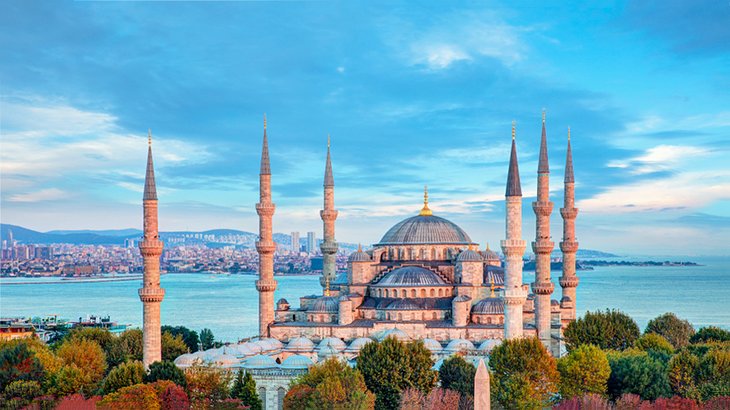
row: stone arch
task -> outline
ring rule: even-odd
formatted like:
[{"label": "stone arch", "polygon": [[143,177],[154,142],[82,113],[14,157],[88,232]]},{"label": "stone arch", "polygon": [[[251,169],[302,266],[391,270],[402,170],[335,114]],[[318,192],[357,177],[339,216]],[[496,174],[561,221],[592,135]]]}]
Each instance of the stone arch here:
[{"label": "stone arch", "polygon": [[259,387],[258,390],[258,394],[260,399],[261,399],[263,409],[264,408],[266,408],[266,389],[263,387]]},{"label": "stone arch", "polygon": [[443,296],[443,291],[440,287],[438,290],[438,296],[441,297]]},{"label": "stone arch", "polygon": [[406,298],[407,296],[407,290],[403,289],[401,292],[401,296],[402,298]]},{"label": "stone arch", "polygon": [[416,289],[412,289],[411,292],[411,296],[412,298],[416,298],[417,296],[416,291],[417,293]]},{"label": "stone arch", "polygon": [[422,288],[421,290],[420,288],[420,294],[422,298],[425,297],[426,297],[426,290]]},{"label": "stone arch", "polygon": [[385,297],[387,298],[389,297],[389,293],[388,289],[385,289],[384,292]]},{"label": "stone arch", "polygon": [[435,289],[431,288],[430,291],[430,297],[435,297]]},{"label": "stone arch", "polygon": [[284,400],[285,394],[286,396],[286,391],[283,387],[279,387],[277,390],[277,398],[278,402],[277,405],[277,409],[283,409]]}]

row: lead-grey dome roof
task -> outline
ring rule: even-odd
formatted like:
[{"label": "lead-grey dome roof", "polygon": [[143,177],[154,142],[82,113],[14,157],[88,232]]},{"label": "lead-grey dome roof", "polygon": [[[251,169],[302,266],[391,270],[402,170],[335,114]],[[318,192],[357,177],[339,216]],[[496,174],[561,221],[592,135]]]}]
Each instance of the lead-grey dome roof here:
[{"label": "lead-grey dome roof", "polygon": [[476,303],[472,308],[472,313],[476,314],[499,315],[504,314],[504,303],[502,299],[496,298],[486,298]]},{"label": "lead-grey dome roof", "polygon": [[439,275],[432,271],[421,267],[413,266],[405,266],[393,270],[385,275],[377,284],[379,286],[417,286],[440,285],[445,285],[446,283]]},{"label": "lead-grey dome roof", "polygon": [[377,245],[435,244],[444,244],[467,245],[473,243],[468,235],[458,226],[450,221],[440,217],[431,215],[418,215],[406,219],[398,223],[391,228],[386,233]]},{"label": "lead-grey dome roof", "polygon": [[315,313],[331,313],[338,312],[338,298],[333,296],[324,296],[319,298],[309,307],[308,312]]}]

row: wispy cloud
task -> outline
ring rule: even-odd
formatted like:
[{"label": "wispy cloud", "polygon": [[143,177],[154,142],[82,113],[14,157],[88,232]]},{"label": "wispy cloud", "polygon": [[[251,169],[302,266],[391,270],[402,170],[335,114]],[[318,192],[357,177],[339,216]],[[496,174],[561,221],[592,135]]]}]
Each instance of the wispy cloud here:
[{"label": "wispy cloud", "polygon": [[32,192],[12,194],[8,196],[8,200],[12,202],[30,202],[53,201],[63,199],[69,197],[68,193],[57,188],[50,188]]},{"label": "wispy cloud", "polygon": [[638,175],[666,171],[672,171],[682,161],[690,160],[708,153],[708,149],[692,146],[668,145],[661,145],[647,149],[642,155],[624,160],[612,160],[606,166],[613,168],[623,168],[628,169],[631,174]]}]

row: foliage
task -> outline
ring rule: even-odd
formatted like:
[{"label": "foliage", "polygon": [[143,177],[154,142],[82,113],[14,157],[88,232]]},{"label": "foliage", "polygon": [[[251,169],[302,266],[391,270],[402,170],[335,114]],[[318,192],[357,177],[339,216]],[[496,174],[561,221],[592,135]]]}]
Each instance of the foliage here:
[{"label": "foliage", "polygon": [[109,330],[100,328],[84,327],[72,329],[64,338],[63,343],[70,341],[90,340],[95,342],[106,352],[110,350],[114,340],[114,337]]},{"label": "foliage", "polygon": [[444,361],[439,370],[439,374],[440,384],[442,388],[456,391],[465,396],[472,396],[474,392],[474,381],[476,370],[473,364],[468,362],[458,355],[454,355]]},{"label": "foliage", "polygon": [[252,376],[248,372],[244,374],[243,370],[239,370],[236,377],[231,393],[231,397],[240,399],[244,405],[250,407],[250,410],[262,410],[263,406],[262,402],[257,393],[256,388],[256,384]]},{"label": "foliage", "polygon": [[71,394],[73,395],[66,396],[59,400],[58,405],[53,409],[58,410],[68,410],[91,409],[96,409],[96,405],[101,399],[101,397],[97,396],[92,397],[88,399],[84,398],[84,396],[80,394]]},{"label": "foliage", "polygon": [[422,410],[424,406],[426,397],[424,395],[421,391],[413,388],[408,388],[403,390],[400,397],[399,410]]},{"label": "foliage", "polygon": [[139,329],[130,329],[125,331],[115,338],[110,348],[108,360],[110,366],[114,366],[127,361],[143,361],[143,331]]},{"label": "foliage", "polygon": [[725,410],[730,409],[730,396],[721,396],[710,399],[704,403],[703,410]]},{"label": "foliage", "polygon": [[0,350],[0,388],[7,386],[10,382],[18,380],[35,381],[42,381],[44,374],[42,365],[25,343],[20,343],[12,345],[7,345]]},{"label": "foliage", "polygon": [[657,398],[670,396],[671,392],[667,375],[667,365],[659,359],[647,353],[636,350],[629,350],[625,352],[608,355],[611,372],[608,382],[608,394],[615,398],[627,393],[639,394],[642,399],[653,400]]},{"label": "foliage", "polygon": [[37,397],[41,396],[43,393],[41,385],[38,381],[30,380],[17,380],[8,384],[5,388],[0,399],[0,407],[5,408],[23,408],[29,405]]},{"label": "foliage", "polygon": [[307,388],[299,388],[291,395],[285,396],[284,409],[298,409],[303,407],[309,409],[347,409],[358,410],[373,409],[375,404],[375,396],[367,388],[362,374],[336,358],[331,358],[323,363],[310,368],[308,372],[297,379],[292,385],[292,389],[298,386],[303,386]]},{"label": "foliage", "polygon": [[590,393],[583,396],[576,396],[562,402],[551,408],[554,410],[578,410],[582,409],[599,410],[612,410],[613,408],[606,398],[601,395],[593,393]]},{"label": "foliage", "polygon": [[557,390],[559,378],[556,361],[547,351],[540,341],[535,337],[522,339],[506,340],[493,350],[490,359],[490,367],[492,371],[492,396],[503,408],[533,408],[549,406],[550,399]]},{"label": "foliage", "polygon": [[699,399],[699,393],[697,389],[694,376],[699,365],[699,358],[685,350],[672,357],[668,365],[668,378],[672,392],[682,397],[686,397],[695,399]]},{"label": "foliage", "polygon": [[168,380],[180,386],[185,387],[186,385],[186,380],[185,373],[172,362],[168,361],[163,361],[161,362],[153,362],[149,367],[149,373],[145,376],[144,381],[149,383],[158,381],[159,380]]},{"label": "foliage", "polygon": [[57,352],[57,356],[62,360],[65,365],[69,365],[73,364],[86,373],[92,382],[97,382],[102,380],[107,368],[106,356],[100,345],[96,342],[90,339],[69,339],[60,346]]},{"label": "foliage", "polygon": [[711,341],[715,341],[720,342],[730,341],[730,331],[722,329],[718,327],[712,326],[707,327],[703,327],[689,339],[691,344],[699,343]]},{"label": "foliage", "polygon": [[646,333],[635,341],[634,346],[639,349],[645,351],[653,350],[658,352],[662,352],[666,353],[670,355],[674,353],[674,348],[672,344],[666,339],[658,333]]},{"label": "foliage", "polygon": [[430,351],[424,347],[422,340],[406,343],[390,337],[379,343],[368,343],[362,349],[357,359],[357,368],[362,374],[368,389],[376,394],[376,407],[380,409],[396,409],[400,400],[400,395],[403,390],[410,387],[416,388],[425,394],[429,393],[436,383],[437,373],[431,369],[433,365]]},{"label": "foliage", "polygon": [[563,398],[583,397],[587,394],[593,394],[605,397],[607,388],[607,383],[611,370],[606,353],[594,345],[581,345],[562,358],[558,360],[558,370],[560,374],[560,392]]},{"label": "foliage", "polygon": [[201,365],[197,364],[190,367],[185,371],[186,385],[186,390],[192,406],[195,408],[205,408],[222,402],[229,397],[229,386],[232,378],[230,372],[224,371],[209,365]]},{"label": "foliage", "polygon": [[63,365],[57,372],[52,375],[49,381],[49,393],[59,397],[77,393],[88,397],[96,390],[98,383],[92,379],[91,375],[83,369],[72,363]]},{"label": "foliage", "polygon": [[707,352],[700,360],[695,373],[696,377],[696,383],[702,399],[707,400],[713,397],[722,396],[730,396],[730,351],[715,349]]},{"label": "foliage", "polygon": [[140,409],[153,410],[158,410],[161,408],[156,389],[151,384],[137,384],[132,386],[124,387],[116,392],[106,395],[97,405],[97,409],[132,410]]},{"label": "foliage", "polygon": [[173,361],[179,356],[188,352],[188,347],[184,341],[181,335],[174,336],[166,331],[161,334],[161,352],[163,361]]},{"label": "foliage", "polygon": [[[186,409],[190,408],[190,404],[188,396],[184,389],[180,386],[171,382],[160,392],[158,386],[158,396],[161,406],[161,410],[171,410]],[[163,381],[155,383],[163,386]]]},{"label": "foliage", "polygon": [[694,410],[699,410],[699,406],[697,405],[696,401],[691,399],[685,398],[678,396],[674,396],[670,398],[659,398],[655,400],[652,404],[652,408],[657,410],[661,409]]},{"label": "foliage", "polygon": [[633,410],[643,408],[645,408],[646,403],[639,395],[627,393],[620,396],[615,402],[615,410]]},{"label": "foliage", "polygon": [[459,408],[460,398],[460,394],[456,391],[448,389],[438,388],[434,388],[427,396],[423,408],[426,410],[455,410]]},{"label": "foliage", "polygon": [[645,333],[655,333],[661,335],[675,347],[673,348],[680,348],[689,344],[690,339],[695,333],[693,326],[686,320],[679,319],[674,313],[665,313],[650,321],[645,329]]},{"label": "foliage", "polygon": [[200,338],[201,350],[207,350],[214,347],[215,343],[215,339],[212,331],[207,328],[203,328],[200,333]]},{"label": "foliage", "polygon": [[597,346],[602,349],[606,349],[623,350],[633,345],[634,341],[640,336],[640,329],[634,320],[626,314],[616,310],[607,310],[604,312],[599,311],[593,312],[588,312],[581,318],[569,323],[564,332],[566,346],[569,351],[574,349],[583,344],[592,344]]},{"label": "foliage", "polygon": [[137,361],[132,361],[130,362],[123,363],[111,370],[103,380],[101,386],[101,392],[104,394],[108,394],[116,391],[124,387],[135,385],[143,382],[146,374],[143,364]]},{"label": "foliage", "polygon": [[174,336],[180,335],[188,348],[189,352],[193,353],[199,350],[199,346],[200,340],[197,332],[188,328],[184,326],[162,326],[162,333],[167,332]]}]

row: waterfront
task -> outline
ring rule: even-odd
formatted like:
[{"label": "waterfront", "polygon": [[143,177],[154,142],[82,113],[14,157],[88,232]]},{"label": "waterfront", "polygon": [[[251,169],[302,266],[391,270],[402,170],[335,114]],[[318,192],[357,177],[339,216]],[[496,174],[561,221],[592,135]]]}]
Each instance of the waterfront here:
[{"label": "waterfront", "polygon": [[[713,258],[690,258],[703,266],[666,266],[646,267],[624,266],[598,267],[591,271],[579,272],[581,282],[578,288],[578,314],[582,315],[587,310],[618,308],[635,318],[643,330],[648,320],[670,310],[698,327],[712,325],[730,328],[730,258]],[[208,326],[220,340],[231,341],[253,335],[257,328],[258,300],[254,285],[255,275],[219,275],[194,273],[163,275],[161,281],[166,293],[162,308],[162,324],[183,325],[198,330]],[[55,314],[67,319],[76,320],[89,314],[108,315],[117,322],[137,326],[141,324],[142,306],[137,295],[139,281],[99,282],[33,283],[14,286],[3,286],[15,282],[32,282],[37,279],[19,278],[1,278],[0,285],[0,316],[45,316]],[[294,306],[298,306],[298,297],[321,292],[317,276],[277,276],[279,285],[274,298],[285,298]],[[559,300],[558,272],[552,272],[557,291],[552,297]],[[525,271],[524,282],[531,282],[535,276]],[[672,256],[671,260],[686,260]]]}]

